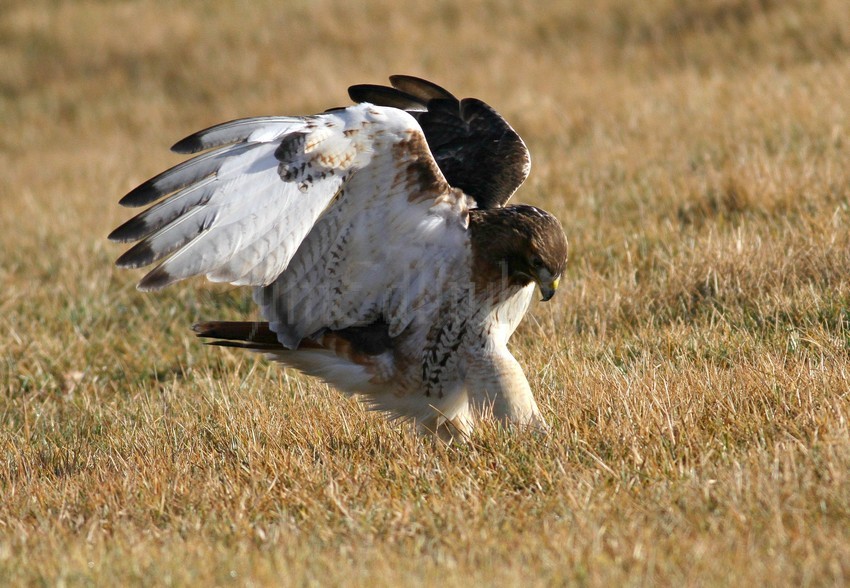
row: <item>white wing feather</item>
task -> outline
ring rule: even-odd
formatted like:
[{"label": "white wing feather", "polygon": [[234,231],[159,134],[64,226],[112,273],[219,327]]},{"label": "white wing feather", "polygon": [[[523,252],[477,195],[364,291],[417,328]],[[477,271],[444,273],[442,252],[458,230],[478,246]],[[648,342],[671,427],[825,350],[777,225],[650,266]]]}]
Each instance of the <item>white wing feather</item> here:
[{"label": "white wing feather", "polygon": [[388,321],[391,337],[403,331],[417,312],[437,308],[445,290],[453,283],[468,283],[467,201],[465,195],[449,187],[433,159],[418,124],[407,112],[362,104],[312,117],[247,119],[212,127],[176,144],[175,151],[214,149],[165,172],[128,194],[121,203],[138,207],[169,196],[115,230],[110,238],[123,241],[141,240],[118,260],[119,265],[137,267],[165,259],[139,283],[140,289],[157,289],[190,276],[205,275],[212,281],[256,286],[255,296],[284,346],[295,347],[300,339],[324,328],[338,329],[379,319]]},{"label": "white wing feather", "polygon": [[269,284],[282,271],[302,240],[344,181],[344,175],[333,169],[306,191],[296,182],[281,181],[275,153],[282,137],[307,132],[313,121],[299,118],[274,118],[263,124],[260,120],[231,122],[201,133],[210,134],[209,144],[201,142],[201,148],[238,138],[234,131],[248,132],[241,142],[224,146],[185,162],[147,182],[126,196],[121,204],[141,205],[178,190],[168,198],[119,227],[110,237],[115,240],[142,240],[117,261],[120,266],[138,267],[158,261],[173,254],[140,281],[139,288],[143,290],[158,289],[181,279],[204,274],[211,280],[253,285]]}]

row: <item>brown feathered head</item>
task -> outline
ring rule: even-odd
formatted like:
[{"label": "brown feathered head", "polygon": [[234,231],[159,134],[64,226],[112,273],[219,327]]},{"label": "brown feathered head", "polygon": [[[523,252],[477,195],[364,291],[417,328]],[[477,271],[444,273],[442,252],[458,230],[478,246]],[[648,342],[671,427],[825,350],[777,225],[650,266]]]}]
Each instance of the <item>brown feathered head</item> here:
[{"label": "brown feathered head", "polygon": [[495,280],[506,279],[510,285],[523,286],[535,281],[540,288],[543,301],[549,300],[554,294],[567,262],[567,241],[561,224],[554,216],[536,207],[527,205],[517,205],[500,208],[470,210],[470,226],[474,263],[478,268],[479,279],[489,285]]}]

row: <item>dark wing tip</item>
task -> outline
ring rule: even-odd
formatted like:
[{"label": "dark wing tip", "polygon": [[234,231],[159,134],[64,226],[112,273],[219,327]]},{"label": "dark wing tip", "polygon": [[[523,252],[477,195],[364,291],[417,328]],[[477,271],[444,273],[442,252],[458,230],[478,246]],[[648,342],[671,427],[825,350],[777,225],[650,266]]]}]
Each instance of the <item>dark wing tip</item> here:
[{"label": "dark wing tip", "polygon": [[144,276],[141,281],[137,284],[137,289],[144,292],[160,290],[177,280],[160,265]]},{"label": "dark wing tip", "polygon": [[433,99],[443,99],[457,101],[456,97],[445,89],[434,83],[418,77],[407,75],[396,74],[389,77],[393,87],[426,102]]},{"label": "dark wing tip", "polygon": [[150,245],[146,240],[138,243],[120,256],[116,261],[115,265],[121,268],[129,269],[141,267],[148,265],[156,260],[156,254]]},{"label": "dark wing tip", "polygon": [[349,96],[354,102],[359,103],[367,102],[381,106],[393,107],[403,110],[425,110],[425,104],[414,96],[407,93],[390,87],[371,84],[359,84],[348,87],[348,92]]},{"label": "dark wing tip", "polygon": [[459,99],[441,86],[421,78],[408,75],[391,75],[390,80],[392,87],[367,84],[356,85],[349,88],[349,95],[356,102],[366,102],[403,109],[411,113],[420,124],[433,157],[449,184],[462,190],[475,199],[479,208],[491,208],[503,206],[527,177],[530,169],[530,155],[521,137],[495,109],[481,100],[474,98]]},{"label": "dark wing tip", "polygon": [[202,140],[202,133],[194,133],[182,139],[175,143],[171,148],[172,152],[183,154],[192,154],[203,150],[206,148]]},{"label": "dark wing tip", "polygon": [[360,84],[352,86],[348,90],[350,98],[357,103],[368,102],[384,106],[393,107],[409,111],[426,111],[431,100],[448,100],[456,104],[458,99],[452,94],[437,84],[424,79],[408,75],[393,75],[389,77],[392,87],[370,84]]},{"label": "dark wing tip", "polygon": [[143,183],[126,194],[119,202],[120,205],[127,207],[138,207],[146,205],[158,199],[162,194],[156,187],[152,179]]},{"label": "dark wing tip", "polygon": [[114,242],[131,242],[139,239],[146,235],[146,231],[147,223],[138,216],[130,219],[115,229],[108,235],[107,239]]}]

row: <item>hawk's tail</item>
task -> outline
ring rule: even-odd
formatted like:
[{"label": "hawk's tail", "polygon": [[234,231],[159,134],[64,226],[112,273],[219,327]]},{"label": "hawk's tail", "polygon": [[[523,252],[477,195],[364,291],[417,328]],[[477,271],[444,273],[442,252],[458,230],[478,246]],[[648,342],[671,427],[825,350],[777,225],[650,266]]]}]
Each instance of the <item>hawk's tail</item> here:
[{"label": "hawk's tail", "polygon": [[[211,339],[208,344],[212,345],[241,348],[268,354],[270,358],[306,373],[320,378],[348,393],[366,395],[371,404],[380,405],[383,398],[393,399],[392,388],[386,384],[392,381],[396,372],[387,325],[381,321],[366,326],[350,327],[337,331],[327,331],[302,339],[296,349],[288,349],[281,344],[267,322],[239,322],[213,321],[194,324],[193,329],[199,337]],[[393,406],[381,407],[393,411]]]},{"label": "hawk's tail", "polygon": [[192,328],[198,337],[213,339],[207,343],[211,345],[233,347],[271,352],[285,350],[269,327],[268,322],[212,321],[195,324]]},{"label": "hawk's tail", "polygon": [[297,348],[292,350],[281,344],[276,333],[270,329],[269,322],[214,321],[198,323],[192,327],[197,336],[215,340],[207,343],[211,345],[224,346],[271,352],[279,352],[313,350],[329,351],[337,355],[349,358],[367,358],[381,355],[391,350],[393,344],[388,332],[388,325],[380,320],[368,325],[351,327],[335,331],[326,330],[301,340]]},{"label": "hawk's tail", "polygon": [[[267,354],[270,359],[319,378],[347,393],[357,395],[371,408],[388,412],[396,417],[410,418],[420,423],[430,422],[435,414],[430,401],[423,402],[421,395],[406,393],[398,394],[399,379],[406,376],[396,366],[394,341],[389,335],[389,326],[381,319],[371,324],[349,327],[335,331],[327,330],[302,339],[296,349],[288,349],[281,344],[267,322],[238,322],[216,321],[198,323],[192,327],[197,336],[208,339],[210,345],[241,348]],[[453,419],[459,408],[454,405],[446,407],[441,404],[439,413]],[[427,424],[422,430],[430,430]]]}]

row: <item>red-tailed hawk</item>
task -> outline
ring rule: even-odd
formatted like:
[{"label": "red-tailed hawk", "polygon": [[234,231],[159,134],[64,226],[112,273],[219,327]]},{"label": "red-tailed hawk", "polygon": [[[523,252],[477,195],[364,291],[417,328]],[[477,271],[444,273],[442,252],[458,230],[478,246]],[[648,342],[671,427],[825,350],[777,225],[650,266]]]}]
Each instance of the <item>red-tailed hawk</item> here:
[{"label": "red-tailed hawk", "polygon": [[160,262],[137,286],[142,290],[155,290],[191,276],[204,275],[211,281],[250,286],[267,322],[208,322],[194,326],[199,336],[218,339],[213,343],[262,351],[281,363],[317,377],[392,416],[413,421],[421,430],[439,433],[469,432],[477,416],[488,411],[504,422],[546,428],[526,378],[505,344],[528,309],[536,283],[546,301],[554,294],[566,263],[567,243],[559,220],[546,212],[528,205],[503,206],[528,175],[531,160],[521,138],[496,111],[476,98],[459,100],[435,84],[410,76],[392,76],[392,87],[358,85],[348,90],[356,105],[306,117],[267,117],[238,120],[211,127],[183,139],[171,149],[180,153],[203,153],[143,183],[120,200],[124,206],[151,206],[110,233],[110,240],[137,243],[117,260],[118,266],[134,268]]}]

